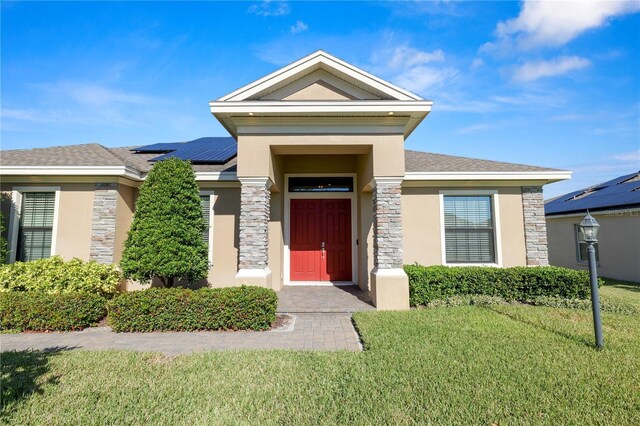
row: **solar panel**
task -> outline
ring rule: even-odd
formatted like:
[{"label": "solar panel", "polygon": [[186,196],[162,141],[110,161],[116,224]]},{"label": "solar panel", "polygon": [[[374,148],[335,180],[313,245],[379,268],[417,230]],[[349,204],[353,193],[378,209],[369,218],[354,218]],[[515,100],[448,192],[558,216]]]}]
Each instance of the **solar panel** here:
[{"label": "solar panel", "polygon": [[138,153],[165,153],[162,155],[148,160],[152,162],[160,161],[167,158],[174,157],[190,161],[193,163],[224,164],[237,155],[237,143],[232,137],[204,137],[189,142],[167,143],[160,143],[136,148],[131,151]]},{"label": "solar panel", "polygon": [[637,181],[633,179],[639,172],[622,176],[607,182],[585,189],[573,192],[548,202],[545,205],[545,213],[549,214],[568,213],[566,212],[614,208],[621,208],[627,206],[640,205],[640,193],[634,190],[637,185]]}]

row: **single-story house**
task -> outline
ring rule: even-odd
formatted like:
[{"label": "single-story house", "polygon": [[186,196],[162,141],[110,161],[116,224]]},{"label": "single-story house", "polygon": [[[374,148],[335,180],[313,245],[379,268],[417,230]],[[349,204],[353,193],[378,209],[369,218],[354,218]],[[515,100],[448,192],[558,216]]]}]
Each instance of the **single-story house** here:
[{"label": "single-story house", "polygon": [[629,281],[640,282],[640,170],[603,183],[566,194],[547,201],[545,205],[546,222],[549,233],[548,241],[549,261],[553,265],[576,269],[588,269],[587,244],[582,239],[577,226],[588,211],[601,224],[595,247],[599,274],[606,277]]},{"label": "single-story house", "polygon": [[431,111],[433,102],[396,86],[320,50],[209,103],[212,115],[230,132],[230,137],[204,138],[182,143],[163,143],[139,147],[108,148],[97,144],[89,144],[2,152],[0,161],[4,212],[9,217],[8,234],[11,249],[10,262],[54,255],[118,263],[132,218],[138,189],[156,160],[167,154],[192,160],[211,232],[207,236],[212,264],[208,277],[210,286],[231,286],[243,283],[278,289],[288,285],[339,283],[354,284],[369,292],[378,309],[406,309],[409,305],[408,279],[402,264],[489,265],[501,267],[548,264],[542,190],[544,184],[570,178],[570,171],[405,150],[404,141]]}]

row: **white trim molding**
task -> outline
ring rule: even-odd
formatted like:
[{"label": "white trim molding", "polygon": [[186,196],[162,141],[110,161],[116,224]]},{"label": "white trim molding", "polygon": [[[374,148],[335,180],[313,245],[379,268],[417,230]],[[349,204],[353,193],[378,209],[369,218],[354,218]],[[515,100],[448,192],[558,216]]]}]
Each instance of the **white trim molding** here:
[{"label": "white trim molding", "polygon": [[22,207],[22,194],[26,192],[55,192],[54,205],[54,212],[52,228],[52,236],[50,257],[56,255],[57,232],[58,226],[60,199],[60,186],[14,186],[12,189],[12,200],[10,208],[8,229],[9,263],[14,263],[16,260],[20,218]]},{"label": "white trim molding", "polygon": [[246,278],[264,278],[269,276],[273,272],[267,267],[263,269],[239,269],[235,277],[241,279]]},{"label": "white trim molding", "polygon": [[531,180],[544,181],[548,183],[571,179],[572,172],[565,170],[558,170],[556,171],[543,171],[521,172],[466,172],[462,171],[456,172],[406,172],[404,177],[405,181],[456,181],[463,180],[467,181],[502,180],[518,180],[527,181]]},{"label": "white trim molding", "polygon": [[323,69],[339,73],[353,79],[366,87],[385,94],[389,97],[400,100],[423,100],[420,96],[392,84],[335,57],[321,50],[318,50],[272,73],[219,98],[218,101],[243,101],[259,94],[268,92],[272,88],[278,88],[283,82],[301,77],[316,69]]},{"label": "white trim molding", "polygon": [[[502,267],[503,263],[500,216],[499,195],[499,191],[495,189],[459,190],[455,189],[453,190],[439,190],[440,221],[441,251],[441,263],[445,266],[485,266]],[[444,195],[473,196],[491,196],[491,201],[494,234],[495,262],[481,263],[447,263],[446,256],[445,220],[444,211]]]},{"label": "white trim molding", "polygon": [[0,169],[1,175],[13,175],[22,176],[26,175],[33,176],[57,175],[76,176],[94,175],[105,176],[120,176],[129,178],[135,180],[141,180],[142,176],[137,170],[128,166],[2,166]]}]

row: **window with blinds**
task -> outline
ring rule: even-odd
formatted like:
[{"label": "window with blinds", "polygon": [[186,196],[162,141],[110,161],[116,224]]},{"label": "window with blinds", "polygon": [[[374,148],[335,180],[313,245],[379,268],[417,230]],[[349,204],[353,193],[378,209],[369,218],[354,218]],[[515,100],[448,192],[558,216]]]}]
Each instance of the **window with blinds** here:
[{"label": "window with blinds", "polygon": [[55,203],[55,192],[24,192],[22,195],[22,204],[19,225],[18,241],[17,260],[22,261],[28,261],[50,257],[53,231],[53,223]]},{"label": "window with blinds", "polygon": [[207,227],[203,233],[203,238],[208,247],[209,244],[209,239],[210,217],[210,212],[211,208],[210,204],[211,196],[209,195],[200,195],[202,212],[205,223]]},{"label": "window with blinds", "polygon": [[491,196],[470,196],[444,195],[444,202],[446,259],[447,263],[495,263],[494,232]]}]

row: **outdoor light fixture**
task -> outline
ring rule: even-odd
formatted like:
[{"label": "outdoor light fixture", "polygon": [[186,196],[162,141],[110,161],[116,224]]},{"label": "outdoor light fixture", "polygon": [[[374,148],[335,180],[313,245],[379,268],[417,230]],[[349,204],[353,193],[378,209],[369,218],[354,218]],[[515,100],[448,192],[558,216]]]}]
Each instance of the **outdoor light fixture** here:
[{"label": "outdoor light fixture", "polygon": [[394,112],[389,112],[388,115],[392,116],[393,114],[394,116]]},{"label": "outdoor light fixture", "polygon": [[598,231],[600,226],[596,220],[596,219],[591,216],[587,210],[587,214],[580,223],[579,228],[582,234],[584,241],[588,243],[593,243],[597,242],[597,237]]},{"label": "outdoor light fixture", "polygon": [[248,115],[250,116],[254,116],[254,113],[253,112],[249,112]]},{"label": "outdoor light fixture", "polygon": [[594,245],[597,241],[597,236],[600,225],[588,212],[579,225],[579,229],[584,241],[588,244],[587,250],[591,289],[591,295],[596,345],[597,349],[601,349],[604,344],[603,339],[601,318],[600,317],[600,309],[598,287],[598,281],[596,265],[595,249]]}]

